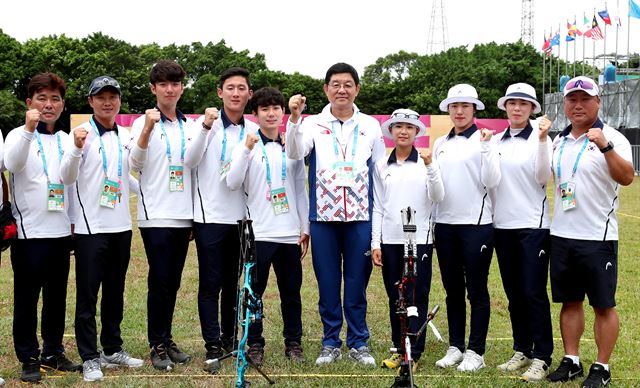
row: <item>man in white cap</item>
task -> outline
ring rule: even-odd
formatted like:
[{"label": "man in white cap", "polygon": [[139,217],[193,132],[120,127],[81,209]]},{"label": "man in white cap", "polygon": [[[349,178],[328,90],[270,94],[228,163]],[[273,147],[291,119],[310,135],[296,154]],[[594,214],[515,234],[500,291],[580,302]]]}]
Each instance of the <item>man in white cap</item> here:
[{"label": "man in white cap", "polygon": [[[491,141],[492,131],[485,129],[478,129],[474,122],[475,112],[484,109],[484,105],[479,99],[475,88],[467,84],[457,84],[450,89],[446,98],[440,104],[440,109],[449,113],[454,126],[448,135],[438,138],[433,147],[433,155],[441,170],[445,194],[444,199],[436,205],[437,209],[434,232],[439,265],[446,294],[447,314],[450,346],[445,356],[436,362],[437,367],[446,368],[456,366],[459,371],[477,371],[485,366],[483,355],[485,351],[490,314],[490,302],[487,283],[489,269],[493,252],[493,230],[492,221],[493,205],[488,191],[497,186],[501,178],[498,154]],[[468,294],[471,307],[469,345],[465,347],[466,306],[465,290]]]},{"label": "man in white cap", "polygon": [[556,185],[554,213],[551,229],[551,255],[550,276],[553,302],[561,303],[560,324],[565,355],[558,368],[547,377],[551,381],[567,381],[583,375],[583,368],[579,358],[579,342],[584,331],[585,317],[583,302],[586,294],[595,313],[594,326],[594,335],[597,348],[597,357],[581,387],[596,387],[608,385],[611,379],[608,363],[618,337],[619,321],[615,306],[615,295],[617,280],[618,221],[615,213],[619,205],[619,186],[632,184],[634,176],[630,143],[620,132],[602,122],[598,117],[600,102],[598,85],[588,77],[580,76],[568,81],[564,88],[564,111],[571,123],[554,139],[552,165]]},{"label": "man in white cap", "polygon": [[507,112],[509,123],[507,129],[493,138],[500,155],[501,180],[495,191],[494,217],[493,222],[495,229],[495,246],[504,289],[509,302],[508,306],[512,328],[514,355],[506,362],[499,365],[498,369],[511,372],[526,369],[521,376],[528,381],[542,381],[548,373],[553,351],[553,338],[547,285],[549,262],[549,231],[550,223],[546,190],[550,174],[551,140],[547,134],[552,122],[545,116],[538,120],[531,120],[532,115],[542,111],[533,86],[523,83],[516,83],[508,87],[505,95],[498,100],[498,108]]},{"label": "man in white cap", "polygon": [[[372,221],[372,240],[371,244],[373,264],[382,268],[382,275],[388,298],[393,347],[399,350],[381,362],[383,368],[398,369],[403,359],[403,341],[397,303],[399,296],[397,283],[403,278],[405,237],[402,226],[401,210],[410,207],[416,212],[414,222],[417,227],[416,236],[417,250],[414,254],[416,261],[417,277],[414,283],[408,283],[404,296],[408,305],[417,307],[418,317],[409,319],[407,329],[412,333],[416,333],[426,320],[432,271],[431,266],[433,243],[431,232],[432,204],[443,199],[444,191],[439,170],[429,150],[419,152],[414,146],[415,137],[427,135],[425,125],[421,122],[418,113],[409,109],[396,109],[390,118],[382,124],[382,130],[385,136],[394,140],[395,146],[390,155],[378,161],[374,169],[374,207]],[[424,350],[425,336],[423,335],[411,345],[411,355],[414,361],[414,370]]]}]

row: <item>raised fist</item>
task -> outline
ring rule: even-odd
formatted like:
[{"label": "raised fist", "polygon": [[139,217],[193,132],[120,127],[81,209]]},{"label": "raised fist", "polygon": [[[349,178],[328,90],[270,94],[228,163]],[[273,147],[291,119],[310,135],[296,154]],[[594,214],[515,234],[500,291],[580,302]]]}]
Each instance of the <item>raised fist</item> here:
[{"label": "raised fist", "polygon": [[296,94],[290,98],[289,103],[289,107],[291,114],[290,118],[292,122],[297,122],[304,108],[306,101],[306,97],[300,94]]},{"label": "raised fist", "polygon": [[154,108],[152,109],[147,109],[145,112],[145,121],[144,125],[143,130],[148,132],[152,130],[157,122],[159,122],[161,118],[160,112],[158,109]]},{"label": "raised fist", "polygon": [[218,108],[212,107],[205,109],[204,119],[203,123],[207,128],[211,128],[213,124],[213,123],[219,116]]},{"label": "raised fist", "polygon": [[82,127],[79,127],[74,130],[74,143],[77,148],[83,148],[85,143],[88,132],[87,130]]},{"label": "raised fist", "polygon": [[37,109],[31,109],[26,112],[25,117],[25,129],[28,131],[33,133],[35,130],[37,125],[40,120],[41,114]]},{"label": "raised fist", "polygon": [[480,130],[481,132],[480,141],[482,142],[486,142],[490,140],[493,135],[493,131],[485,128],[484,128]]},{"label": "raised fist", "polygon": [[246,147],[250,150],[252,150],[257,142],[259,141],[259,138],[257,134],[253,133],[248,133],[246,137]]},{"label": "raised fist", "polygon": [[551,120],[550,120],[546,114],[540,118],[538,123],[539,129],[539,134],[538,132],[539,140],[542,142],[546,142],[547,136],[552,124]]},{"label": "raised fist", "polygon": [[427,149],[425,150],[419,151],[419,155],[422,159],[425,165],[429,166],[432,162],[432,154],[431,150]]}]

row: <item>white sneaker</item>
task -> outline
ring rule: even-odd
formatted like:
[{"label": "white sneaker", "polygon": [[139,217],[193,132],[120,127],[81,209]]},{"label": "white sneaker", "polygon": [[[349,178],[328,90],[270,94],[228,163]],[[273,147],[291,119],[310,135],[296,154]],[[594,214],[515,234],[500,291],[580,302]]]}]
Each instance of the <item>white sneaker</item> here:
[{"label": "white sneaker", "polygon": [[354,360],[364,365],[369,366],[375,366],[376,364],[374,357],[370,353],[370,349],[366,346],[362,346],[358,348],[351,348],[349,352],[349,357]]},{"label": "white sneaker", "polygon": [[114,368],[118,367],[123,366],[131,368],[136,368],[141,367],[145,362],[141,359],[133,358],[124,350],[124,349],[120,351],[108,356],[103,352],[100,353],[100,361],[102,367],[110,368]]},{"label": "white sneaker", "polygon": [[450,346],[447,351],[445,356],[439,360],[435,363],[437,367],[444,368],[448,368],[454,366],[459,363],[463,360],[463,354],[458,348],[454,346]]},{"label": "white sneaker", "polygon": [[341,359],[342,355],[340,349],[335,347],[329,346],[323,346],[320,354],[316,360],[316,365],[329,364]]},{"label": "white sneaker", "polygon": [[511,359],[504,363],[497,366],[498,369],[504,371],[510,371],[508,372],[519,370],[529,366],[533,360],[525,356],[522,352],[516,351],[511,358]]},{"label": "white sneaker", "polygon": [[484,359],[483,356],[479,355],[473,350],[466,350],[464,354],[464,358],[460,364],[457,368],[458,371],[467,372],[472,372],[476,371],[485,367]]},{"label": "white sneaker", "polygon": [[85,361],[83,364],[83,379],[88,382],[101,380],[103,378],[103,374],[101,370],[101,363],[99,357],[94,359]]},{"label": "white sneaker", "polygon": [[5,381],[4,379],[0,377],[0,386],[5,385]]},{"label": "white sneaker", "polygon": [[544,380],[549,373],[549,367],[546,362],[540,359],[534,358],[527,371],[522,374],[522,379],[526,381],[540,381]]}]

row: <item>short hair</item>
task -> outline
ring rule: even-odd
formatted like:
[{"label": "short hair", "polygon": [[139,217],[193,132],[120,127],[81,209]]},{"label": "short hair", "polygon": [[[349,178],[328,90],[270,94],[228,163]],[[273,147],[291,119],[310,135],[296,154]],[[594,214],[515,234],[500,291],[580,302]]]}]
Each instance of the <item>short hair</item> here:
[{"label": "short hair", "polygon": [[186,74],[184,70],[179,64],[174,61],[166,60],[159,60],[152,68],[150,74],[150,83],[155,84],[159,82],[181,82],[185,79]]},{"label": "short hair", "polygon": [[271,87],[263,87],[254,92],[252,97],[250,100],[250,104],[252,112],[257,112],[260,107],[264,107],[274,105],[280,105],[284,110],[285,106],[285,100],[283,95],[278,89]]},{"label": "short hair", "polygon": [[218,88],[222,89],[225,81],[229,78],[235,76],[239,76],[244,77],[250,90],[251,88],[250,75],[249,71],[244,68],[240,67],[231,67],[222,72],[220,76]]},{"label": "short hair", "polygon": [[45,73],[40,73],[32,77],[28,85],[28,95],[30,99],[38,92],[45,89],[57,91],[59,92],[62,99],[66,98],[65,97],[66,89],[66,85],[63,79],[56,74],[51,72],[43,72]]},{"label": "short hair", "polygon": [[348,73],[352,76],[354,80],[356,85],[359,85],[359,77],[356,69],[352,66],[346,63],[337,63],[333,65],[327,70],[324,84],[328,85],[331,78],[334,74]]}]

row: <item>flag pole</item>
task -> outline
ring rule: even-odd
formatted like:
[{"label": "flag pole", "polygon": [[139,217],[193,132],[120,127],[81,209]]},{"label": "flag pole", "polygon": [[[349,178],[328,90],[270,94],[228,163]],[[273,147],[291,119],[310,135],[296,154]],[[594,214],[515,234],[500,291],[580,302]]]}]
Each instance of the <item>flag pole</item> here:
[{"label": "flag pole", "polygon": [[576,59],[577,33],[577,26],[576,15],[574,15],[574,24],[573,26],[575,27],[576,31],[574,31],[574,40],[573,64],[573,77],[577,76],[576,75]]},{"label": "flag pole", "polygon": [[[606,50],[607,32],[607,24],[605,21],[604,26],[604,40],[603,38],[604,43],[603,50],[604,50],[603,63],[603,73],[604,75],[604,70],[606,66],[606,59],[608,55]],[[606,10],[608,15],[608,9],[606,1],[605,4],[605,12]],[[610,20],[610,16],[609,14],[609,18]]]},{"label": "flag pole", "polygon": [[[582,57],[582,70],[581,75],[584,75],[585,73],[585,44],[586,38],[584,33],[583,32],[582,38],[583,38]],[[585,18],[586,20],[586,15],[583,11],[583,23]]]},{"label": "flag pole", "polygon": [[[591,37],[592,41],[592,45],[593,59],[593,64],[596,80],[598,77],[599,73],[599,69],[597,69],[597,64],[596,57],[595,52],[596,54],[595,45],[595,40],[593,34],[593,32]],[[593,18],[595,19],[596,8],[594,8]]]},{"label": "flag pole", "polygon": [[617,10],[616,25],[615,46],[614,62],[616,67],[616,71],[619,66],[618,61],[618,36],[620,24],[620,15],[619,0],[617,0]]},{"label": "flag pole", "polygon": [[627,27],[628,31],[627,46],[627,72],[626,72],[628,77],[630,65],[630,32],[631,28],[630,21],[631,15],[630,17],[630,12],[628,12],[628,18]]},{"label": "flag pole", "polygon": [[[558,63],[557,70],[557,77],[558,87],[558,91],[560,91],[560,68],[561,48],[559,43],[558,46],[559,50],[558,52],[557,65]],[[561,25],[559,22],[558,27],[558,36],[561,26]]]}]

